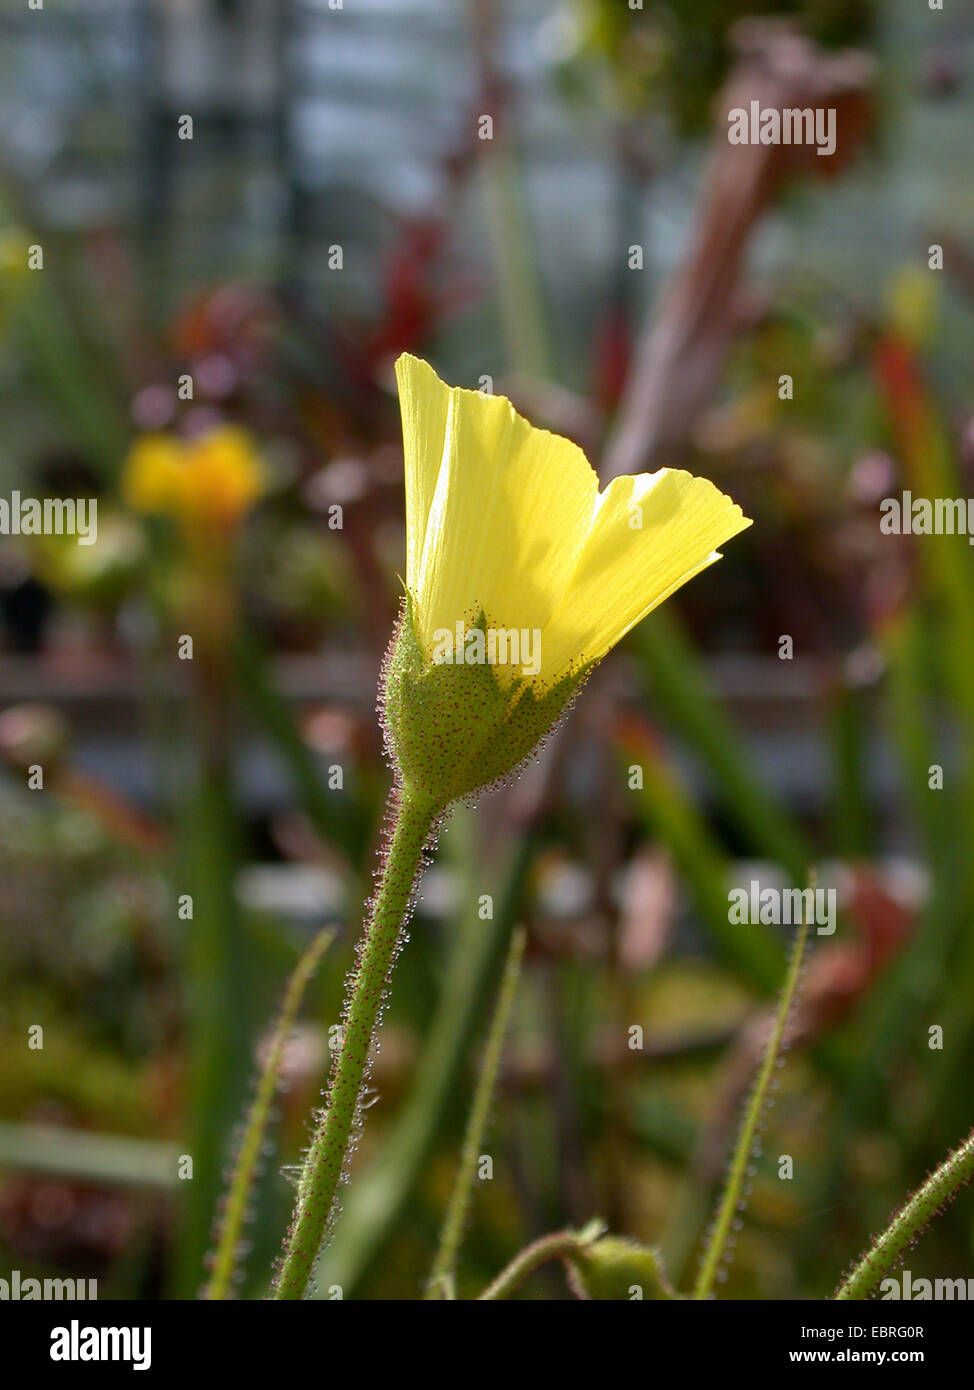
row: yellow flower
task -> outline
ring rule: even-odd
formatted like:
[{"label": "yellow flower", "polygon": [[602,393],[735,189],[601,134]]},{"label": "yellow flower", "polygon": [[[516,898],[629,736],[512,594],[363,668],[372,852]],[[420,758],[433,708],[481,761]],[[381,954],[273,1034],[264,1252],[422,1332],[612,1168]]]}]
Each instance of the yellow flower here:
[{"label": "yellow flower", "polygon": [[29,273],[28,265],[30,248],[29,238],[23,230],[18,227],[9,226],[0,229],[0,275],[4,288],[9,288],[10,284],[26,280]]},{"label": "yellow flower", "polygon": [[[540,668],[535,682],[550,687],[566,674],[597,662],[637,623],[690,578],[719,558],[715,548],[749,525],[740,508],[709,481],[678,470],[619,477],[600,493],[598,477],[576,444],[527,423],[506,399],[446,386],[425,362],[404,354],[397,363],[404,436],[407,534],[407,588],[413,602],[417,639],[432,657],[435,635],[483,616],[490,625],[540,633]],[[518,667],[499,661],[496,674],[510,680]]]},{"label": "yellow flower", "polygon": [[887,293],[888,311],[891,325],[910,346],[919,351],[929,347],[935,335],[940,306],[940,279],[921,264],[912,263],[897,270]]},{"label": "yellow flower", "polygon": [[122,474],[122,495],[131,507],[145,514],[172,516],[191,531],[226,531],[237,525],[264,493],[266,486],[265,472],[252,442],[244,430],[231,426],[221,426],[186,441],[163,435],[148,435],[136,442],[129,455]]},{"label": "yellow flower", "polygon": [[200,522],[226,527],[234,526],[250,511],[267,488],[264,469],[249,437],[242,429],[223,425],[190,441],[185,445],[183,486],[181,503],[184,520],[191,523]]},{"label": "yellow flower", "polygon": [[122,496],[126,503],[135,510],[150,515],[173,514],[178,509],[182,480],[182,458],[179,442],[167,436],[154,434],[143,436],[133,445],[124,465],[121,482]]},{"label": "yellow flower", "polygon": [[404,441],[407,533],[406,612],[390,654],[386,680],[387,732],[402,782],[443,804],[501,776],[525,757],[558,717],[593,666],[637,623],[690,578],[720,557],[715,548],[750,524],[738,506],[708,481],[676,469],[616,479],[602,492],[596,475],[577,445],[525,422],[506,399],[446,386],[426,363],[405,354],[397,362]]}]

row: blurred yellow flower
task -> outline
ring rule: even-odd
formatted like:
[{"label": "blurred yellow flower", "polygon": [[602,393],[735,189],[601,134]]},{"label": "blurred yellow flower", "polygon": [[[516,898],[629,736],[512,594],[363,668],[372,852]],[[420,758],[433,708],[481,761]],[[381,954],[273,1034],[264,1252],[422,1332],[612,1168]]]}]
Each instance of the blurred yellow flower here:
[{"label": "blurred yellow flower", "polygon": [[166,435],[146,435],[135,442],[125,462],[121,482],[122,496],[126,503],[135,510],[150,515],[172,514],[178,509],[183,465],[180,444]]},{"label": "blurred yellow flower", "polygon": [[28,262],[30,246],[29,239],[24,231],[18,227],[9,226],[0,229],[0,277],[7,288],[11,282],[25,280],[28,274]]},{"label": "blurred yellow flower", "polygon": [[130,452],[123,470],[121,486],[123,498],[132,508],[145,514],[169,516],[179,521],[188,529],[198,531],[230,530],[238,524],[266,491],[266,473],[252,440],[244,430],[233,426],[220,426],[187,441],[164,435],[147,435],[137,441]]},{"label": "blurred yellow flower", "polygon": [[190,441],[185,446],[182,506],[185,520],[208,520],[223,526],[232,526],[250,511],[266,490],[266,474],[258,454],[249,436],[239,428],[224,425]]},{"label": "blurred yellow flower", "polygon": [[897,269],[887,290],[886,296],[889,319],[892,327],[910,346],[919,351],[929,347],[934,340],[940,308],[940,277],[919,263],[911,263]]},{"label": "blurred yellow flower", "polygon": [[28,267],[29,245],[27,235],[18,227],[9,226],[0,229],[0,329],[6,325],[9,310],[22,296],[27,286],[30,273]]}]

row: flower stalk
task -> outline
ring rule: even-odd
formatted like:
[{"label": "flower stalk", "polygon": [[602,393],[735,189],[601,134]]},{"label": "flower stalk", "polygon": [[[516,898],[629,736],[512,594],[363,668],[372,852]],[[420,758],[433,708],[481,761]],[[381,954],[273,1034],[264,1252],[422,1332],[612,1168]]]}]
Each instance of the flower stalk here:
[{"label": "flower stalk", "polygon": [[300,1176],[297,1201],[273,1293],[278,1300],[298,1300],[306,1294],[322,1239],[331,1218],[350,1143],[359,1115],[361,1093],[380,1011],[402,937],[402,931],[423,859],[423,853],[441,809],[416,793],[397,788],[393,795],[387,844],[346,1005],[341,1048],[335,1061],[325,1103]]},{"label": "flower stalk", "polygon": [[234,1167],[210,1278],[203,1293],[204,1299],[217,1300],[226,1298],[231,1286],[246,1215],[246,1209],[257,1171],[260,1153],[287,1045],[306,987],[334,934],[326,930],[319,933],[301,957],[288,984],[280,1014],[257,1086]]},{"label": "flower stalk", "polygon": [[478,1301],[498,1301],[506,1299],[517,1290],[527,1277],[540,1267],[552,1260],[564,1260],[595,1244],[605,1232],[605,1224],[597,1219],[580,1231],[568,1229],[543,1236],[520,1251],[480,1295]]},{"label": "flower stalk", "polygon": [[490,1027],[486,1048],[463,1143],[458,1170],[425,1296],[427,1300],[455,1296],[455,1266],[470,1202],[480,1149],[497,1080],[505,1037],[514,1001],[526,939],[525,928],[519,927],[513,932],[496,1008]]},{"label": "flower stalk", "polygon": [[834,1296],[839,1301],[865,1299],[889,1272],[926,1225],[956,1196],[960,1188],[974,1178],[974,1131],[925,1181],[892,1219],[886,1230],[876,1238],[839,1287]]},{"label": "flower stalk", "polygon": [[784,1038],[798,986],[808,933],[808,914],[803,913],[796,935],[783,988],[762,1063],[740,1130],[721,1203],[703,1259],[693,1295],[694,1299],[704,1299],[709,1296],[728,1241],[735,1212],[738,1207],[748,1164],[753,1151],[761,1115],[768,1098],[772,1078]]},{"label": "flower stalk", "polygon": [[[388,846],[346,1005],[343,1041],[300,1178],[296,1206],[274,1288],[278,1300],[304,1296],[332,1213],[361,1106],[361,1091],[380,1011],[427,841],[446,807],[514,774],[562,718],[588,674],[630,629],[684,583],[720,557],[716,547],[751,524],[738,507],[709,482],[677,469],[614,480],[602,493],[594,470],[575,444],[529,425],[504,398],[445,386],[427,364],[404,353],[396,367],[403,423],[407,565],[403,611],[384,666],[382,688],[383,729],[396,780]],[[448,1233],[447,1260],[458,1235]]]}]

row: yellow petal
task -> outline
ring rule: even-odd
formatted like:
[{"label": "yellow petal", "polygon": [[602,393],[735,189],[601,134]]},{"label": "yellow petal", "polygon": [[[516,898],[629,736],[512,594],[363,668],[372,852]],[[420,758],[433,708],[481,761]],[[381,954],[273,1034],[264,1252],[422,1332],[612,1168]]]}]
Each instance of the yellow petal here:
[{"label": "yellow petal", "polygon": [[739,507],[709,481],[680,470],[660,469],[657,473],[617,477],[599,497],[590,531],[562,600],[541,638],[542,679],[547,683],[558,678],[569,665],[597,661],[646,615],[701,570],[719,558],[715,548],[751,524]]},{"label": "yellow petal", "polygon": [[[453,633],[459,622],[469,627],[483,614],[489,626],[541,633],[539,684],[550,687],[572,670],[600,659],[645,615],[718,556],[715,548],[750,524],[737,506],[711,483],[675,469],[617,479],[601,494],[594,471],[576,445],[524,421],[506,399],[446,386],[426,363],[405,354],[396,362],[403,422],[407,505],[407,577],[417,638],[429,655],[439,644],[437,633]],[[506,680],[516,672],[499,667],[497,674]]]},{"label": "yellow petal", "polygon": [[178,504],[181,489],[182,471],[181,449],[177,442],[167,435],[151,434],[140,437],[133,445],[124,464],[121,480],[122,495],[127,504],[137,511],[152,515],[171,513]]},{"label": "yellow petal", "polygon": [[406,581],[408,589],[415,595],[429,512],[442,457],[450,395],[450,390],[426,362],[408,354],[401,354],[395,365],[398,386],[403,435],[406,509],[407,553]]},{"label": "yellow petal", "polygon": [[419,639],[429,651],[437,631],[453,630],[458,620],[470,624],[482,611],[491,627],[543,630],[561,597],[582,550],[598,492],[598,479],[581,450],[570,441],[529,425],[505,398],[445,386],[425,364],[399,359],[407,466],[408,547],[407,584],[414,598]]},{"label": "yellow petal", "polygon": [[266,481],[263,467],[249,435],[238,427],[226,425],[217,427],[189,441],[185,447],[181,510],[187,524],[222,527],[233,526],[250,510],[263,494]]}]

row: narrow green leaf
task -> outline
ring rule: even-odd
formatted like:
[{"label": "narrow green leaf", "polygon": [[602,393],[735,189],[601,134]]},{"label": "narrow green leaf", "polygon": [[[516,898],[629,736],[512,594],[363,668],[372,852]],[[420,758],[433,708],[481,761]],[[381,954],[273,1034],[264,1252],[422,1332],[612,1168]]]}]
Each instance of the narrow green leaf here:
[{"label": "narrow green leaf", "polygon": [[307,985],[333,938],[333,932],[326,930],[319,933],[301,957],[290,979],[265,1062],[260,1074],[231,1178],[220,1226],[210,1279],[203,1292],[203,1298],[218,1300],[226,1297],[232,1278],[244,1222],[247,1203],[256,1175],[258,1160],[288,1038],[291,1032]]}]

